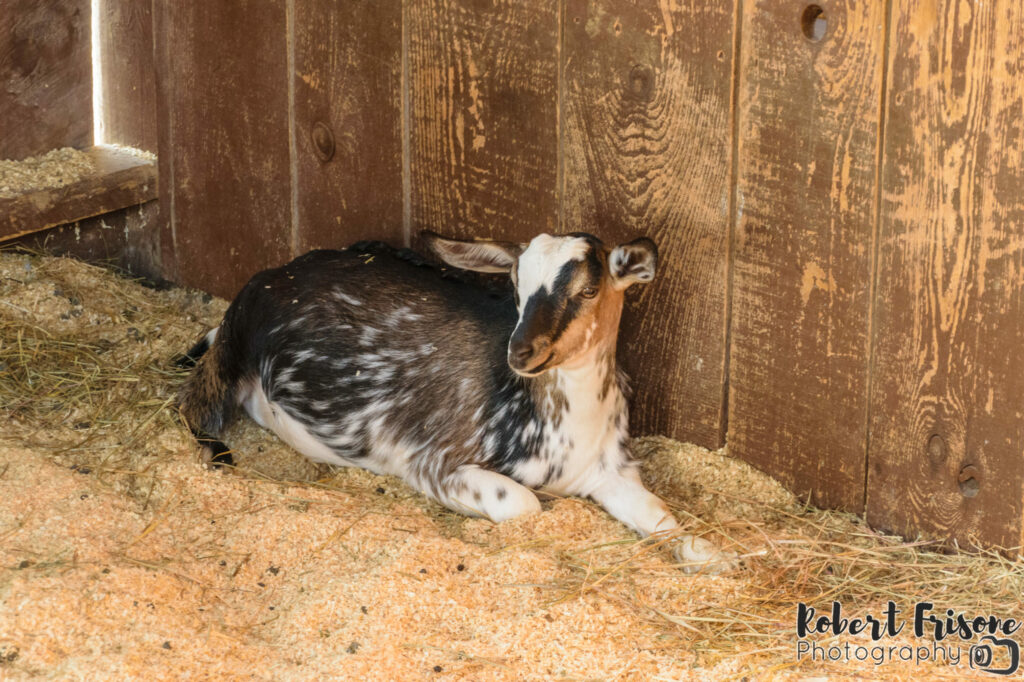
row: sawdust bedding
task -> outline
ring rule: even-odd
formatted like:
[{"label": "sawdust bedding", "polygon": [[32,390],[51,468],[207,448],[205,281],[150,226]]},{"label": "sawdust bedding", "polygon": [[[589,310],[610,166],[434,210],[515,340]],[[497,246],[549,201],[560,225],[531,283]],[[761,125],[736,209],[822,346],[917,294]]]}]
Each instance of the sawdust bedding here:
[{"label": "sawdust bedding", "polygon": [[71,148],[54,149],[45,154],[20,160],[0,160],[0,198],[11,198],[32,190],[70,185],[95,172],[95,163],[88,153]]},{"label": "sawdust bedding", "polygon": [[[97,164],[92,154],[88,151],[66,147],[52,150],[47,153],[19,160],[0,160],[0,199],[8,199],[39,190],[66,187],[97,173]],[[121,145],[109,144],[102,147],[133,155],[144,160],[156,162],[156,155],[151,152]]]},{"label": "sawdust bedding", "polygon": [[747,555],[747,568],[730,576],[684,576],[661,549],[644,544],[592,503],[575,499],[548,500],[543,513],[499,524],[450,513],[392,478],[312,465],[250,422],[241,419],[225,439],[239,452],[237,469],[224,473],[206,471],[172,404],[181,375],[168,361],[219,320],[227,303],[190,290],[155,290],[102,269],[71,260],[0,252],[0,678],[139,679],[729,679],[820,674],[964,677],[968,668],[806,663],[795,660],[795,603],[827,604],[835,597],[854,610],[879,612],[888,598],[909,604],[925,587],[954,607],[1001,605],[1000,612],[1020,614],[1022,583],[1018,567],[994,557],[948,557],[874,533],[852,516],[805,508],[776,482],[722,453],[652,437],[635,441],[646,481],[674,507],[687,530],[709,535]]}]

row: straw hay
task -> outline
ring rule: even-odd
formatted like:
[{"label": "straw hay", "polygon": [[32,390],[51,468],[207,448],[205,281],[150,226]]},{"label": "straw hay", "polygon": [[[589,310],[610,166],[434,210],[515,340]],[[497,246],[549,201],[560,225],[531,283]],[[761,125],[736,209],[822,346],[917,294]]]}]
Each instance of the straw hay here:
[{"label": "straw hay", "polygon": [[186,290],[154,291],[105,271],[70,260],[0,253],[0,677],[37,677],[175,679],[187,675],[203,678],[498,679],[657,679],[771,677],[837,674],[907,678],[924,675],[963,679],[968,667],[799,663],[795,659],[795,603],[802,600],[825,609],[836,598],[853,614],[879,613],[890,598],[905,610],[920,598],[972,613],[1020,616],[1024,581],[1020,566],[993,555],[946,555],[875,533],[853,516],[805,508],[773,480],[722,454],[656,437],[635,441],[648,484],[670,502],[689,532],[707,533],[747,554],[748,568],[733,575],[685,577],[659,548],[646,545],[592,504],[576,499],[547,500],[544,513],[496,525],[450,513],[389,477],[314,466],[244,419],[225,438],[239,453],[237,469],[225,474],[204,470],[171,402],[182,375],[167,362],[220,319],[226,303]]},{"label": "straw hay", "polygon": [[91,156],[85,152],[70,148],[54,149],[45,154],[17,161],[11,160],[0,160],[0,198],[10,198],[33,190],[70,185],[94,172],[96,168]]}]

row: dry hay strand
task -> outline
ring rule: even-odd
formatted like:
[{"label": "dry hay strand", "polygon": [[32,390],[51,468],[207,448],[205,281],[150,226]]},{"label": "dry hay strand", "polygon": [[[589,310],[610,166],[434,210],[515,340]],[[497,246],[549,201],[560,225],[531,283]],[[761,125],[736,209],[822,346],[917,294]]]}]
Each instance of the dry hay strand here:
[{"label": "dry hay strand", "polygon": [[[263,669],[266,678],[294,676],[298,660],[309,674],[471,677],[475,679],[607,678],[638,679],[800,677],[809,674],[964,677],[968,668],[795,661],[795,614],[798,601],[826,610],[835,599],[850,616],[881,613],[890,599],[907,615],[918,600],[970,614],[1018,617],[1024,609],[1022,564],[992,550],[942,554],[933,546],[876,533],[853,515],[808,508],[768,477],[729,456],[658,437],[634,440],[646,483],[672,506],[685,531],[730,545],[745,558],[745,569],[729,576],[684,576],[662,548],[669,536],[643,543],[589,501],[547,498],[544,513],[496,525],[449,512],[390,477],[312,465],[247,420],[240,420],[224,438],[237,450],[237,469],[223,476],[202,470],[194,443],[179,419],[172,400],[184,375],[169,362],[220,320],[227,303],[184,289],[154,290],[106,271],[67,259],[0,252],[0,488],[28,496],[0,509],[0,596],[23,605],[15,625],[0,619],[0,673],[41,674],[50,664],[100,675],[105,671],[153,678],[208,674],[232,676]],[[97,608],[93,593],[113,604],[105,621],[90,616]],[[36,616],[57,637],[26,629]]]},{"label": "dry hay strand", "polygon": [[[951,552],[939,542],[920,539],[912,541],[874,531],[855,515],[803,505],[774,481],[741,462],[725,461],[725,450],[715,454],[661,437],[636,440],[633,448],[646,455],[645,481],[657,492],[674,501],[672,484],[688,481],[687,509],[670,503],[683,525],[674,535],[688,533],[717,538],[742,556],[745,566],[730,594],[721,592],[706,600],[674,600],[670,591],[658,590],[665,571],[654,554],[657,546],[672,539],[666,536],[653,544],[627,541],[585,547],[562,555],[563,564],[573,569],[573,575],[551,587],[553,604],[593,593],[628,608],[641,620],[660,628],[667,640],[697,651],[698,666],[731,671],[728,677],[745,677],[755,672],[772,674],[852,674],[858,668],[847,663],[796,661],[796,605],[802,602],[827,615],[833,601],[841,602],[845,617],[881,616],[891,600],[908,623],[918,602],[931,602],[939,618],[949,609],[961,614],[1018,618],[1024,611],[1024,566],[1018,550],[972,546]],[[972,674],[964,659],[963,668],[938,666],[875,671],[895,679],[912,679],[924,673],[956,680]],[[612,547],[629,551],[600,559],[594,557]],[[687,467],[665,465],[672,460],[689,462]],[[686,602],[686,608],[673,608],[672,601]],[[872,673],[870,665],[860,667],[860,673]],[[819,644],[841,641],[822,637]],[[911,642],[908,638],[881,644]],[[866,642],[846,636],[854,644]]]},{"label": "dry hay strand", "polygon": [[70,185],[95,172],[96,168],[91,156],[85,152],[68,147],[49,151],[45,154],[20,160],[0,160],[0,198],[10,198],[35,190]]},{"label": "dry hay strand", "polygon": [[144,466],[150,454],[141,444],[154,442],[154,435],[173,426],[174,421],[173,396],[184,375],[153,350],[179,345],[194,334],[193,326],[180,323],[190,297],[178,295],[147,296],[123,280],[71,260],[6,255],[0,277],[0,402],[10,421],[0,439],[52,452],[59,461],[106,471],[125,471]]},{"label": "dry hay strand", "polygon": [[[536,537],[502,548],[500,552],[542,548],[554,554],[567,575],[536,587],[543,591],[547,608],[575,600],[599,600],[618,605],[638,622],[659,630],[665,647],[695,652],[693,668],[714,671],[727,679],[767,673],[774,676],[817,674],[884,674],[893,680],[928,675],[962,680],[970,670],[940,665],[874,670],[868,665],[795,660],[795,607],[800,601],[827,613],[832,601],[840,601],[849,617],[883,613],[890,600],[908,620],[917,602],[932,601],[937,615],[950,608],[959,613],[1016,617],[1024,610],[1024,574],[1020,562],[995,549],[966,548],[958,554],[941,553],[937,542],[909,541],[872,531],[855,515],[803,506],[772,480],[723,455],[658,437],[634,440],[634,449],[646,455],[644,474],[650,487],[670,501],[683,526],[676,534],[692,533],[724,540],[745,559],[746,569],[708,588],[707,584],[682,582],[658,550],[670,537],[646,543],[629,538],[589,545],[567,545],[556,535]],[[686,480],[690,492],[681,498],[671,484]],[[688,468],[665,466],[673,461],[690,463]]]}]

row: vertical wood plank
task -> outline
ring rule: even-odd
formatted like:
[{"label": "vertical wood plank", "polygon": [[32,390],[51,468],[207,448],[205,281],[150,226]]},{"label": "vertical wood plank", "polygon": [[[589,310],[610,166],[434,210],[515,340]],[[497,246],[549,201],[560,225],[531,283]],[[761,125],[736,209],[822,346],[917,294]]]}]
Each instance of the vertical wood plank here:
[{"label": "vertical wood plank", "polygon": [[172,281],[179,281],[179,268],[177,260],[174,191],[175,184],[173,163],[174,133],[171,123],[174,106],[174,86],[171,69],[175,52],[174,47],[168,41],[173,18],[169,4],[162,0],[152,0],[153,62],[155,78],[156,125],[157,133],[158,201],[161,227],[158,242],[158,250],[162,277]]},{"label": "vertical wood plank", "polygon": [[402,10],[401,0],[355,0],[340,5],[332,0],[295,0],[295,112],[298,252],[321,247],[339,248],[359,239],[383,239],[399,245],[403,240],[402,138],[401,134]]},{"label": "vertical wood plank", "polygon": [[1011,547],[1021,545],[1022,490],[1024,479],[1024,205],[1024,8],[1018,0],[966,3],[943,0],[896,0],[894,4],[884,166],[876,316],[867,509],[869,523],[906,534]]},{"label": "vertical wood plank", "polygon": [[92,145],[93,135],[90,6],[89,0],[66,0],[43,2],[36,0],[5,0],[0,8],[0,159],[21,159],[66,146],[81,148]]},{"label": "vertical wood plank", "polygon": [[411,216],[413,230],[432,229],[446,234],[517,239],[557,230],[558,1],[554,0],[409,0],[406,7],[410,120]]},{"label": "vertical wood plank", "polygon": [[135,147],[155,152],[157,148],[156,107],[156,84],[154,62],[152,0],[99,0],[100,51],[102,70],[102,129],[104,142]]},{"label": "vertical wood plank", "polygon": [[656,281],[631,293],[623,325],[620,356],[635,385],[633,431],[639,433],[660,433],[714,447],[721,445],[724,422],[723,388],[725,370],[731,132],[731,101],[735,4],[686,1],[673,3],[569,0],[565,15],[563,139],[564,177],[563,231],[592,231],[610,243],[647,235],[658,243],[661,257]]},{"label": "vertical wood plank", "polygon": [[177,259],[173,277],[179,282],[231,298],[256,271],[288,261],[291,254],[291,189],[288,116],[287,19],[285,0],[238,0],[234,2],[157,2],[157,66],[164,131],[160,140],[161,174],[161,204],[167,207],[170,222],[171,250]]},{"label": "vertical wood plank", "polygon": [[806,5],[778,0],[749,0],[744,3],[740,73],[737,209],[729,387],[729,451],[770,473],[793,490],[817,504],[858,511],[864,507],[872,228],[875,219],[879,113],[883,71],[884,1],[846,3],[830,0],[817,3],[824,11],[825,36],[814,41],[815,23],[803,14]]}]

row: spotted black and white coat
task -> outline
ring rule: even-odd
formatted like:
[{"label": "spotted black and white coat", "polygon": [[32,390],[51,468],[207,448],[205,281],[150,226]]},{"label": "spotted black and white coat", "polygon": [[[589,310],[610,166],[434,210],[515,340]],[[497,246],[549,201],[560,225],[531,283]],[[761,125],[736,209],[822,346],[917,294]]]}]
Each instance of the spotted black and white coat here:
[{"label": "spotted black and white coat", "polygon": [[[429,265],[410,251],[398,251],[379,243],[361,243],[342,251],[315,251],[252,278],[230,306],[222,322],[188,353],[199,363],[181,392],[181,412],[214,462],[230,462],[230,449],[218,439],[237,406],[311,460],[394,475],[453,510],[498,521],[541,510],[533,490],[591,498],[642,536],[672,532],[678,525],[665,503],[644,488],[628,447],[627,382],[615,363],[617,333],[626,288],[653,279],[658,255],[652,241],[643,238],[611,249],[590,234],[540,235],[527,244],[451,240],[424,232],[426,246],[456,271]],[[692,569],[720,570],[734,566],[734,555],[718,551],[709,541],[686,535],[674,540],[675,555]],[[510,274],[511,287],[484,284],[467,271]]]}]

